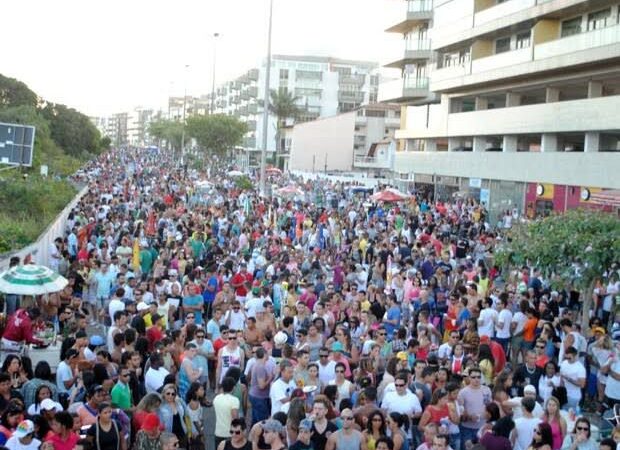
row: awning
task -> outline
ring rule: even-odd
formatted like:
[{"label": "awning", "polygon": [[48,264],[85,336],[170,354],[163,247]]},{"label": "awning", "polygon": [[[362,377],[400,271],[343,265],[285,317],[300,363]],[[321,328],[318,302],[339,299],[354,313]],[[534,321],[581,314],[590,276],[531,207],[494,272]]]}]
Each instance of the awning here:
[{"label": "awning", "polygon": [[620,190],[605,190],[591,193],[590,202],[594,204],[603,205],[607,205],[615,207],[620,207]]}]

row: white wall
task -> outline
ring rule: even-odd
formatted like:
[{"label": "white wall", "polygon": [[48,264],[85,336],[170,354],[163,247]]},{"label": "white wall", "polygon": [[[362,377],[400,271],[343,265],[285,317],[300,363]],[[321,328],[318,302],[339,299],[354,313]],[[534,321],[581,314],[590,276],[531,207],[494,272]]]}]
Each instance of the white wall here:
[{"label": "white wall", "polygon": [[289,164],[290,170],[312,171],[314,158],[314,170],[319,171],[325,170],[325,160],[327,156],[327,170],[351,170],[353,166],[353,151],[354,131],[356,112],[352,112],[301,124],[295,125],[293,129],[291,154]]}]

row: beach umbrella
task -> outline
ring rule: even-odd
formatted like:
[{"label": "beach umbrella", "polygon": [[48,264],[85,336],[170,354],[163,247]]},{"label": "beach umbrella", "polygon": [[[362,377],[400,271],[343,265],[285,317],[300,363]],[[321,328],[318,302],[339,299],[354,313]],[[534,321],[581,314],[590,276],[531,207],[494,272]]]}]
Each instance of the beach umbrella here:
[{"label": "beach umbrella", "polygon": [[304,193],[302,190],[297,187],[293,185],[289,185],[284,187],[277,190],[277,193],[284,196],[290,196],[303,195]]},{"label": "beach umbrella", "polygon": [[266,169],[266,173],[272,175],[280,175],[282,174],[282,170],[276,167],[273,167]]},{"label": "beach umbrella", "polygon": [[39,295],[57,292],[61,290],[68,284],[68,280],[47,267],[33,264],[16,266],[6,271],[0,275],[0,292],[11,294],[24,295]]},{"label": "beach umbrella", "polygon": [[370,198],[375,201],[392,202],[396,202],[406,200],[409,196],[395,189],[389,188],[374,194]]}]

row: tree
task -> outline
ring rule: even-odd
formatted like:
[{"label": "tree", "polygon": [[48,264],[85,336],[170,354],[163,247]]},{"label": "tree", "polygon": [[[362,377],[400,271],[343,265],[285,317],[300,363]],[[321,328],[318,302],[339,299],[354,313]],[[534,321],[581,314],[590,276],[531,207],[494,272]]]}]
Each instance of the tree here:
[{"label": "tree", "polygon": [[583,293],[582,314],[582,329],[586,331],[592,302],[593,290],[598,279],[611,270],[613,265],[620,260],[620,221],[611,214],[582,210],[572,210],[560,215],[553,215],[538,221],[515,226],[508,234],[504,244],[496,252],[496,263],[506,269],[527,265],[539,267],[543,273],[555,283],[573,282]]},{"label": "tree", "polygon": [[188,119],[186,130],[188,135],[196,140],[199,146],[210,152],[221,156],[225,155],[227,151],[242,143],[243,137],[247,130],[246,124],[240,121],[235,117],[222,114],[213,114],[215,115],[197,116],[193,116]]},{"label": "tree", "polygon": [[152,122],[149,126],[149,134],[160,141],[158,146],[161,146],[161,141],[165,141],[172,150],[179,150],[181,146],[183,131],[183,127],[182,123],[175,121],[165,119],[161,119]]},{"label": "tree", "polygon": [[100,151],[100,133],[87,116],[78,112],[74,109],[61,104],[48,103],[42,108],[41,113],[44,118],[49,122],[50,130],[52,139],[68,154],[75,157],[79,157],[85,153],[90,154],[98,154]]},{"label": "tree", "polygon": [[38,96],[28,88],[26,84],[13,78],[6,77],[0,74],[0,107],[4,107],[27,106],[36,107],[38,103]]},{"label": "tree", "polygon": [[269,109],[277,117],[276,138],[276,155],[281,152],[281,145],[280,141],[281,129],[286,126],[286,119],[296,119],[300,112],[300,108],[296,104],[300,97],[293,95],[287,88],[282,88],[278,90],[271,90],[270,95],[270,100]]}]

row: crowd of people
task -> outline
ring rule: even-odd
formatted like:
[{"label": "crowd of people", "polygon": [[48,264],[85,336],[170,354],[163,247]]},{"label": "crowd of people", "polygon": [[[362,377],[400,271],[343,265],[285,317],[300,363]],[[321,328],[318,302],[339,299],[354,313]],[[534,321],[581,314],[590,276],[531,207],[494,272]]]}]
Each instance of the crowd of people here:
[{"label": "crowd of people", "polygon": [[[603,430],[587,418],[620,403],[620,327],[612,311],[620,288],[617,266],[602,274],[587,329],[581,330],[583,294],[570,284],[553,291],[541,268],[526,266],[507,272],[494,264],[494,253],[505,237],[492,225],[485,207],[470,199],[431,202],[419,194],[397,204],[367,202],[353,185],[325,180],[303,180],[275,172],[269,181],[278,187],[294,184],[300,191],[291,196],[260,197],[254,189],[242,189],[225,164],[210,159],[202,171],[176,161],[173,155],[154,149],[111,150],[86,167],[78,177],[90,188],[69,216],[65,234],[56,240],[47,264],[70,281],[60,293],[39,297],[5,295],[7,319],[2,340],[3,363],[0,378],[0,445],[10,449],[169,450],[177,448],[231,450],[504,450],[616,450],[620,441],[620,429]],[[43,360],[32,367],[25,344],[44,345],[36,330],[53,325],[61,342],[58,368]],[[209,408],[215,420],[213,434],[204,429]]]}]

